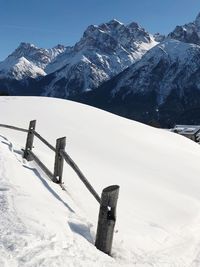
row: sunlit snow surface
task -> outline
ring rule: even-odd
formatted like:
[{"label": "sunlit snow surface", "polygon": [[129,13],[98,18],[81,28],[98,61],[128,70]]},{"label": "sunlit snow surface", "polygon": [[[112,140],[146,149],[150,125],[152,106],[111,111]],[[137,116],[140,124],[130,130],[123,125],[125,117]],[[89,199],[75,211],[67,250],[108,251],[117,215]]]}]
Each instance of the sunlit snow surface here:
[{"label": "sunlit snow surface", "polygon": [[[82,170],[99,194],[104,187],[113,184],[120,184],[120,192],[117,213],[117,221],[113,247],[113,258],[102,253],[93,246],[98,215],[98,204],[87,191],[77,177],[69,167],[64,168],[64,181],[67,191],[62,191],[59,186],[50,182],[34,163],[29,163],[22,159],[21,148],[25,145],[26,134],[0,128],[0,266],[4,267],[69,266],[127,266],[148,267],[152,266],[167,267],[200,267],[200,146],[191,141],[171,132],[156,129],[83,105],[64,100],[53,99],[49,98],[1,97],[0,102],[1,123],[9,124],[27,128],[30,120],[37,119],[37,131],[54,145],[57,137],[67,136],[66,150]],[[53,170],[54,155],[35,138],[34,143],[34,152]]]}]

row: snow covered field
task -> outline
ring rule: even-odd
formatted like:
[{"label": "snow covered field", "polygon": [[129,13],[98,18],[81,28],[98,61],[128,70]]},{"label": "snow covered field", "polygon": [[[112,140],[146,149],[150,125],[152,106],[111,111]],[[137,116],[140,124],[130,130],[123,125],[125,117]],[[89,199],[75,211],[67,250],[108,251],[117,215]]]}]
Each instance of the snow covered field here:
[{"label": "snow covered field", "polygon": [[[64,175],[64,182],[68,192],[62,191],[58,185],[52,183],[33,162],[27,162],[22,159],[21,148],[25,146],[26,134],[6,129],[0,128],[0,267],[79,266],[89,267],[95,266],[178,267],[200,267],[200,146],[185,138],[167,131],[155,129],[136,122],[125,119],[94,108],[64,100],[48,98],[24,97],[0,97],[0,105],[1,123],[27,128],[30,120],[37,119],[36,130],[44,137],[54,145],[57,137],[67,136],[66,150],[78,165],[99,194],[104,187],[113,184],[120,184],[120,190],[112,258],[98,251],[93,245],[95,237],[98,214],[98,203],[88,192],[77,176],[69,167],[65,166]],[[52,170],[54,154],[38,141],[34,139],[34,151]]]}]

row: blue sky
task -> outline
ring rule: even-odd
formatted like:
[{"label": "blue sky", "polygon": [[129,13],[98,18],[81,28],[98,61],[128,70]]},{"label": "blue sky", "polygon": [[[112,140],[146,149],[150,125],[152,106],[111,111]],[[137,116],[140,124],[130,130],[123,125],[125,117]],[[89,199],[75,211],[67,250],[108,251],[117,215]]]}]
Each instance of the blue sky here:
[{"label": "blue sky", "polygon": [[193,21],[196,16],[200,11],[200,0],[71,0],[0,0],[0,60],[4,59],[11,52],[23,41],[33,43],[38,46],[48,48],[56,45],[59,43],[66,45],[71,45],[78,41],[86,27],[91,24],[99,24],[115,18],[126,24],[135,21],[152,33],[159,32],[165,34],[173,30],[176,25],[181,25],[185,23]]}]

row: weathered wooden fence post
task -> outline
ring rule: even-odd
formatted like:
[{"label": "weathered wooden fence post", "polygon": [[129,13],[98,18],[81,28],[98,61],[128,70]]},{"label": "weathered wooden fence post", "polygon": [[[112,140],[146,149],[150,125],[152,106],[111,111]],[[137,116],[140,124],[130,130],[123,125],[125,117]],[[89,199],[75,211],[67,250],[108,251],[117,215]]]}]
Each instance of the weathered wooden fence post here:
[{"label": "weathered wooden fence post", "polygon": [[114,228],[116,220],[116,209],[119,192],[119,186],[117,185],[113,185],[106,188],[102,191],[100,208],[99,213],[98,225],[97,230],[95,246],[100,250],[109,255],[111,254],[112,245],[114,230]]},{"label": "weathered wooden fence post", "polygon": [[54,172],[54,176],[53,181],[56,183],[62,183],[63,166],[64,161],[63,157],[60,152],[60,151],[65,149],[66,143],[66,137],[63,137],[56,140],[56,150],[55,155]]},{"label": "weathered wooden fence post", "polygon": [[29,151],[31,151],[33,146],[34,133],[33,131],[35,130],[36,124],[36,120],[31,120],[33,121],[30,121],[28,133],[27,137],[26,144],[23,157],[28,161],[31,161],[32,159],[30,154]]}]

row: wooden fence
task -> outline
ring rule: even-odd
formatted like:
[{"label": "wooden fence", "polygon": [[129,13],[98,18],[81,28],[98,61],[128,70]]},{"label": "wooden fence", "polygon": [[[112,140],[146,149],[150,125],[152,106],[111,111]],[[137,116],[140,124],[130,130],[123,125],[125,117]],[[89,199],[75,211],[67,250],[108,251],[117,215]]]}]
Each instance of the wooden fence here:
[{"label": "wooden fence", "polygon": [[[89,191],[97,201],[100,204],[99,215],[97,230],[95,245],[98,249],[109,255],[111,254],[112,245],[114,230],[116,219],[116,209],[119,191],[119,185],[114,185],[104,188],[100,197],[93,187],[86,178],[80,169],[77,165],[67,153],[65,150],[66,142],[66,137],[58,138],[56,141],[56,147],[53,146],[39,134],[36,130],[36,120],[32,120],[29,124],[29,128],[25,129],[18,127],[4,124],[0,124],[0,127],[11,129],[27,133],[27,137],[25,147],[23,150],[23,157],[28,161],[34,160],[46,175],[55,183],[59,184],[62,188],[63,169],[64,161],[72,168]],[[46,166],[37,156],[33,151],[33,147],[34,137],[36,137],[55,153],[54,168],[53,174]]]}]

